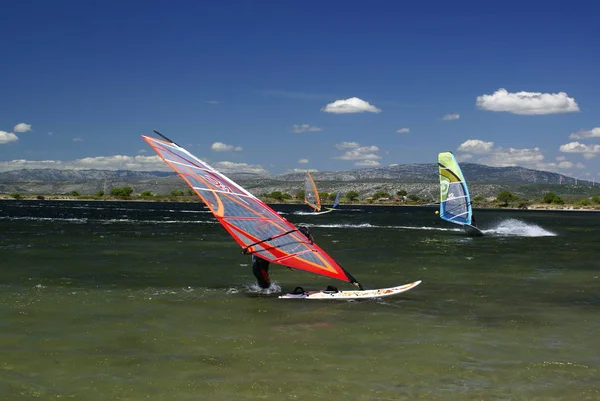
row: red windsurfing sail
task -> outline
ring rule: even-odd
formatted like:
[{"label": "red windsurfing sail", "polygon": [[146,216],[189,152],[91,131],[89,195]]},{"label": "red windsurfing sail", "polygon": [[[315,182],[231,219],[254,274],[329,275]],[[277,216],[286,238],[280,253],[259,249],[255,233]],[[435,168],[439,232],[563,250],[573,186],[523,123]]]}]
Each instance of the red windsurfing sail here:
[{"label": "red windsurfing sail", "polygon": [[228,178],[175,143],[146,136],[142,136],[164,161],[175,170],[203,201],[222,225],[242,248],[248,253],[253,253],[268,261],[353,283],[359,285],[354,278],[318,246],[311,241],[294,226],[257,198]]}]

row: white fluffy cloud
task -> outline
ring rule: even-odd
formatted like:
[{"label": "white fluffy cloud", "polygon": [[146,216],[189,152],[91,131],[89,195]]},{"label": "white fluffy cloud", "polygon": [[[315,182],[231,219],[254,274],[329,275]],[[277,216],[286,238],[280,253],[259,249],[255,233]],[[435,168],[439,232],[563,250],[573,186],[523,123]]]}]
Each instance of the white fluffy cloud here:
[{"label": "white fluffy cloud", "polygon": [[352,149],[357,148],[361,145],[359,143],[355,142],[342,142],[335,145],[335,147],[339,149]]},{"label": "white fluffy cloud", "polygon": [[359,161],[355,163],[356,166],[360,166],[373,167],[381,165],[382,164],[377,161],[373,160],[362,160],[364,161]]},{"label": "white fluffy cloud", "polygon": [[558,168],[567,169],[569,169],[573,167],[574,165],[572,162],[564,160],[565,161],[560,161],[557,165]]},{"label": "white fluffy cloud", "polygon": [[596,138],[600,137],[600,127],[597,127],[587,131],[578,131],[580,132],[570,134],[569,138],[572,139],[581,139],[592,138]]},{"label": "white fluffy cloud", "polygon": [[14,142],[18,140],[18,138],[15,134],[10,132],[0,131],[0,145],[10,143],[10,142]]},{"label": "white fluffy cloud", "polygon": [[476,162],[488,165],[502,167],[520,165],[530,167],[534,167],[544,160],[544,156],[539,148],[523,148],[525,149],[494,147],[494,142],[487,142],[476,139],[472,139],[464,142],[458,147],[457,151],[462,153],[458,155],[460,160],[465,160],[473,158],[473,154],[480,155]]},{"label": "white fluffy cloud", "polygon": [[521,149],[513,148],[504,149],[500,148],[496,149],[489,153],[479,160],[481,163],[493,166],[498,166],[502,167],[522,165],[527,166],[532,166],[543,161],[544,157],[540,149],[536,147],[537,148],[525,148]]},{"label": "white fluffy cloud", "polygon": [[539,162],[534,164],[529,167],[541,170],[557,172],[560,170],[567,170],[571,169],[575,167],[578,168],[582,168],[583,164],[579,163],[575,164],[569,161],[560,161],[559,163],[549,162],[550,163],[543,162]]},{"label": "white fluffy cloud", "polygon": [[166,164],[157,156],[135,156],[115,155],[117,156],[99,157],[90,157],[76,160],[72,162],[58,162],[61,163],[71,163],[75,166],[75,169],[119,169],[130,170],[153,171],[160,170],[169,171],[170,168],[164,168],[161,164]]},{"label": "white fluffy cloud", "polygon": [[398,133],[409,133],[410,131],[410,129],[408,128],[403,128],[399,129],[395,132]]},{"label": "white fluffy cloud", "polygon": [[294,168],[296,169],[289,170],[289,172],[298,173],[306,173],[307,171],[311,173],[318,172],[318,170],[314,169],[304,169]]},{"label": "white fluffy cloud", "polygon": [[310,126],[309,124],[300,124],[302,125],[294,124],[291,131],[294,133],[313,132],[323,131],[322,130],[322,128],[314,126]]},{"label": "white fluffy cloud", "polygon": [[26,132],[31,131],[31,125],[24,123],[18,123],[13,128],[13,132],[8,132],[0,130],[0,145],[18,141],[18,136],[14,133],[22,133]]},{"label": "white fluffy cloud", "polygon": [[42,169],[46,168],[79,170],[86,169],[126,170],[145,171],[172,171],[170,167],[157,156],[132,156],[116,155],[105,157],[89,157],[70,161],[50,160],[33,161],[27,160],[16,160],[0,162],[0,171],[7,171],[21,169]]},{"label": "white fluffy cloud", "polygon": [[22,133],[31,131],[31,125],[29,124],[23,123],[19,123],[14,126],[13,131],[18,133]]},{"label": "white fluffy cloud", "polygon": [[600,153],[600,145],[596,144],[592,145],[587,145],[577,142],[571,142],[560,146],[559,150],[564,153],[575,153],[592,154],[596,154]]},{"label": "white fluffy cloud", "polygon": [[382,110],[357,97],[353,97],[348,99],[342,100],[337,100],[332,103],[330,103],[325,106],[321,110],[328,113],[339,114],[358,113],[367,112],[376,113],[380,113]]},{"label": "white fluffy cloud", "polygon": [[303,159],[299,159],[298,162],[300,164],[308,164],[309,162],[309,160],[304,158]]},{"label": "white fluffy cloud", "polygon": [[360,144],[355,142],[343,142],[335,145],[335,148],[346,151],[340,156],[334,157],[334,159],[355,161],[354,165],[359,166],[375,166],[381,164],[377,161],[382,157],[375,153],[381,150],[376,146],[360,146]]},{"label": "white fluffy cloud", "polygon": [[222,161],[211,164],[213,167],[218,170],[225,173],[232,173],[236,172],[238,173],[242,172],[247,173],[264,174],[268,172],[260,165],[252,165],[245,163],[239,163],[227,161]]},{"label": "white fluffy cloud", "polygon": [[453,114],[447,114],[442,117],[442,120],[448,121],[453,120],[457,120],[460,118],[460,114],[456,113],[451,113]]},{"label": "white fluffy cloud", "polygon": [[469,160],[473,158],[474,156],[471,154],[463,153],[461,154],[455,155],[456,158],[458,162],[464,162]]},{"label": "white fluffy cloud", "polygon": [[241,151],[244,149],[242,148],[243,147],[230,145],[219,142],[216,142],[211,145],[211,150],[218,152],[237,151]]},{"label": "white fluffy cloud", "polygon": [[490,152],[492,150],[494,143],[492,142],[485,142],[481,140],[475,139],[471,139],[464,142],[459,146],[457,150],[461,152],[471,153],[478,154],[482,154]]},{"label": "white fluffy cloud", "polygon": [[[110,156],[90,157],[68,161],[52,160],[31,161],[29,160],[16,160],[0,162],[0,172],[22,169],[44,169],[48,168],[59,169],[85,170],[89,169],[112,170],[155,171],[165,171],[170,172],[174,171],[157,155],[151,156],[134,156],[116,155]],[[226,161],[212,163],[213,167],[222,172],[243,172],[261,174],[268,173],[261,165],[253,165],[245,163],[238,163]]]},{"label": "white fluffy cloud", "polygon": [[79,137],[76,137],[71,140],[75,142],[79,142],[83,141],[83,138]]},{"label": "white fluffy cloud", "polygon": [[502,88],[490,95],[486,94],[477,97],[476,102],[477,107],[486,111],[507,112],[522,115],[538,115],[577,112],[579,111],[579,107],[574,98],[569,97],[565,92],[553,93],[527,92],[523,91],[514,93],[510,93],[505,89]]},{"label": "white fluffy cloud", "polygon": [[481,140],[474,139],[466,141],[458,147],[457,161],[473,160],[474,162],[498,167],[519,166],[536,169],[550,171],[566,170],[574,168],[583,168],[581,163],[574,164],[563,156],[556,157],[556,162],[544,162],[545,158],[540,148],[505,148],[494,146],[494,142],[485,142]]}]

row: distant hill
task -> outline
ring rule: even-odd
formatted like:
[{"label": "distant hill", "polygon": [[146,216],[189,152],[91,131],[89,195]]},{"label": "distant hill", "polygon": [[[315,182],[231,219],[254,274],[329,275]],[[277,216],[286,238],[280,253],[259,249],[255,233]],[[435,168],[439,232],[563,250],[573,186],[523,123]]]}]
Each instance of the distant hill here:
[{"label": "distant hill", "polygon": [[[471,163],[461,163],[461,168],[468,183],[505,184],[575,184],[576,179],[561,174],[518,167],[494,167]],[[332,181],[360,181],[383,180],[396,180],[402,182],[438,182],[438,164],[404,164],[375,168],[359,169],[343,172],[319,172],[311,173],[315,180]],[[294,173],[278,176],[285,181],[300,181],[304,179],[304,173]]]},{"label": "distant hill", "polygon": [[167,177],[177,175],[173,172],[145,172],[125,170],[109,171],[111,170],[72,170],[50,169],[21,169],[0,173],[0,183],[9,183],[30,181],[59,182],[74,182],[92,180],[116,179],[115,178],[134,181],[159,177]]},{"label": "distant hill", "polygon": [[[175,173],[165,172],[144,172],[136,171],[33,169],[24,169],[0,173],[0,193],[8,194],[16,192],[24,194],[67,194],[75,190],[82,194],[94,194],[100,190],[126,186],[131,186],[135,193],[150,191],[156,194],[168,194],[174,189],[187,189],[186,185]],[[362,196],[368,196],[381,189],[392,194],[402,189],[426,198],[437,199],[439,190],[438,179],[438,168],[436,164],[406,164],[375,168],[358,169],[340,172],[316,172],[312,174],[320,191],[328,192],[356,190]],[[464,162],[461,166],[473,196],[481,195],[486,197],[495,196],[504,189],[525,197],[541,197],[543,193],[551,191],[561,195],[597,194],[592,182],[580,180],[560,174],[518,167],[494,167]],[[303,188],[304,173],[294,173],[279,175],[262,175],[246,173],[228,173],[228,176],[255,194],[278,190],[283,192],[294,193]]]}]

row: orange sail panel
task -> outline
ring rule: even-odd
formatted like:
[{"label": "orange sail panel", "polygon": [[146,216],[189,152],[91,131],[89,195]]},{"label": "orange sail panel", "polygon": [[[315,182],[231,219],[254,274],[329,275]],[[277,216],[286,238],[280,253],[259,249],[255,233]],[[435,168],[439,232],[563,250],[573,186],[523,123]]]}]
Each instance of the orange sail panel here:
[{"label": "orange sail panel", "polygon": [[247,251],[271,262],[345,281],[355,282],[354,278],[319,247],[310,241],[293,225],[282,217],[260,200],[228,178],[175,143],[169,142],[146,136],[142,136],[163,160],[176,171],[203,201],[223,226],[242,248],[248,248]]},{"label": "orange sail panel", "polygon": [[311,173],[307,171],[305,179],[305,203],[307,204],[317,212],[321,211],[321,204],[318,192],[315,184],[310,174]]}]

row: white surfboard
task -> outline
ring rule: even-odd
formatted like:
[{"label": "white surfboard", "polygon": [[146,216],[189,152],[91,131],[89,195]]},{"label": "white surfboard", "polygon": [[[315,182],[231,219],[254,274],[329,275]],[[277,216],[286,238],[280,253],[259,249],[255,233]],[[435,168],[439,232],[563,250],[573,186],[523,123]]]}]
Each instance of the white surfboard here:
[{"label": "white surfboard", "polygon": [[391,288],[356,291],[352,290],[348,291],[327,291],[323,290],[315,291],[309,291],[298,294],[292,294],[290,293],[279,296],[279,298],[288,299],[360,299],[385,297],[395,295],[409,290],[415,287],[421,283],[421,281],[415,281],[415,282]]},{"label": "white surfboard", "polygon": [[308,213],[307,215],[320,215],[324,214],[329,213],[335,210],[336,209],[328,209],[324,211]]}]

